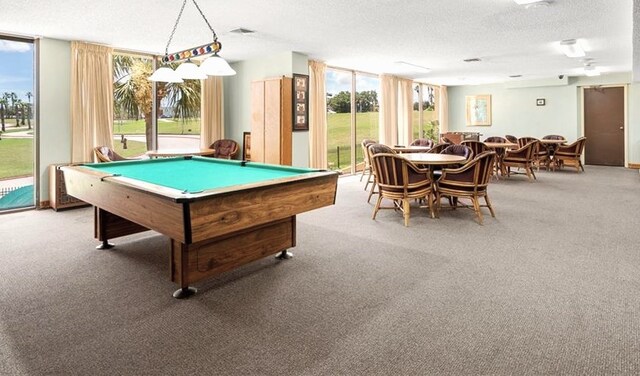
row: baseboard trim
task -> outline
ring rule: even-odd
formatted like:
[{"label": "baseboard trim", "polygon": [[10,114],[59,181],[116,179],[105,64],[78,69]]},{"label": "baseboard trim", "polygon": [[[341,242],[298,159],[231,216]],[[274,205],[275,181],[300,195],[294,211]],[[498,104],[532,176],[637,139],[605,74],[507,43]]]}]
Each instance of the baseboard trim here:
[{"label": "baseboard trim", "polygon": [[628,163],[628,168],[633,169],[640,169],[640,163]]}]

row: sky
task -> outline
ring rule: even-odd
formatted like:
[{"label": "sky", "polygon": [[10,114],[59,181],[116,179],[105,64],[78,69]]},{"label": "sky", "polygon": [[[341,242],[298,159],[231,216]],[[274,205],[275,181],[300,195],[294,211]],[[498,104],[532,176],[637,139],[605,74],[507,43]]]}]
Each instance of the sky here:
[{"label": "sky", "polygon": [[[328,69],[326,71],[326,91],[330,94],[336,94],[342,91],[351,91],[351,84],[352,76],[351,72],[340,71]],[[360,92],[365,91],[374,90],[379,92],[379,78],[356,74],[356,91]]]},{"label": "sky", "polygon": [[28,103],[27,92],[34,93],[33,81],[34,73],[34,67],[33,44],[0,39],[0,96],[6,92],[15,92],[21,100]]}]

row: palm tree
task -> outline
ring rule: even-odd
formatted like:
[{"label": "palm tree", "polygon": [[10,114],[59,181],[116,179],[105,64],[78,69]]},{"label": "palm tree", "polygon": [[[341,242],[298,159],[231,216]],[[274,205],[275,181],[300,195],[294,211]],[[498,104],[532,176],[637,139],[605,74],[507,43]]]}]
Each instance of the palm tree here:
[{"label": "palm tree", "polygon": [[[17,108],[21,109],[20,110],[20,123],[23,127],[25,125],[25,121],[26,113],[25,109],[26,105],[21,99],[18,99],[16,102]],[[18,116],[17,112],[16,115],[17,116]]]},{"label": "palm tree", "polygon": [[27,117],[28,129],[31,129],[31,108],[32,108],[31,104],[31,100],[33,96],[34,95],[30,92],[27,92],[26,95],[29,101],[27,109]]},{"label": "palm tree", "polygon": [[[153,145],[152,133],[153,95],[152,91],[153,85],[147,78],[153,73],[152,61],[148,59],[133,58],[129,56],[114,55],[114,93],[115,105],[131,118],[136,117],[141,113],[144,117],[147,150]],[[176,117],[183,119],[197,117],[200,110],[200,80],[188,80],[183,83],[156,83],[156,113],[160,113],[160,101],[163,97],[173,109]]]},{"label": "palm tree", "polygon": [[0,115],[1,131],[4,132],[5,132],[5,109],[7,105],[7,101],[3,95],[1,98],[0,96]]},{"label": "palm tree", "polygon": [[[19,120],[17,108],[16,104],[18,100],[18,95],[14,92],[10,92],[12,93],[7,93],[9,94],[9,98],[8,98],[11,102],[11,106],[13,109],[13,114],[16,120],[16,127],[19,127]],[[5,95],[7,94],[6,92]]]}]

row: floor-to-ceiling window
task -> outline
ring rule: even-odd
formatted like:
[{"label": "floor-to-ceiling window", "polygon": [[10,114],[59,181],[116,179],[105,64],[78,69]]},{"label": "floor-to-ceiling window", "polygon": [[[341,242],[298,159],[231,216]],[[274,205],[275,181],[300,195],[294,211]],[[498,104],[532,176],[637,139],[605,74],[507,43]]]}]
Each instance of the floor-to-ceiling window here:
[{"label": "floor-to-ceiling window", "polygon": [[186,80],[182,83],[155,83],[155,93],[153,83],[147,79],[154,72],[153,56],[142,56],[123,53],[114,53],[114,118],[113,131],[115,151],[124,156],[142,155],[145,151],[157,148],[167,149],[174,148],[198,148],[200,133],[200,80]]},{"label": "floor-to-ceiling window", "polygon": [[327,69],[326,74],[327,114],[327,138],[328,168],[332,170],[349,171],[351,166],[351,133],[352,89],[353,85],[352,80],[352,72],[332,69]]},{"label": "floor-to-ceiling window", "polygon": [[359,72],[328,68],[326,76],[327,104],[328,152],[328,169],[338,170],[344,173],[353,173],[362,168],[363,158],[360,142],[364,139],[378,139],[379,118],[378,114],[379,104],[379,79],[374,75]]},{"label": "floor-to-ceiling window", "polygon": [[413,138],[428,138],[437,142],[439,137],[439,121],[438,114],[439,88],[428,84],[420,83],[414,83],[413,88],[413,115],[412,130]]},{"label": "floor-to-ceiling window", "polygon": [[0,36],[0,103],[0,211],[34,206],[35,199],[34,192],[34,138],[36,125],[34,121],[34,48],[33,41],[26,39]]}]

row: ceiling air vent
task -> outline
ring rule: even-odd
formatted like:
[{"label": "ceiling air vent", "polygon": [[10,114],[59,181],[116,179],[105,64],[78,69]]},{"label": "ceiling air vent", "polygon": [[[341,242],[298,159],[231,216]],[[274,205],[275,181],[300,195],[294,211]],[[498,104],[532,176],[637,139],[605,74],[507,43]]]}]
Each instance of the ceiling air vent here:
[{"label": "ceiling air vent", "polygon": [[230,31],[230,33],[245,35],[249,35],[255,33],[255,31],[253,30],[248,29],[240,27],[240,28],[235,29]]},{"label": "ceiling air vent", "polygon": [[479,62],[482,60],[479,58],[468,58],[470,59],[465,59],[462,61],[467,62]]}]

